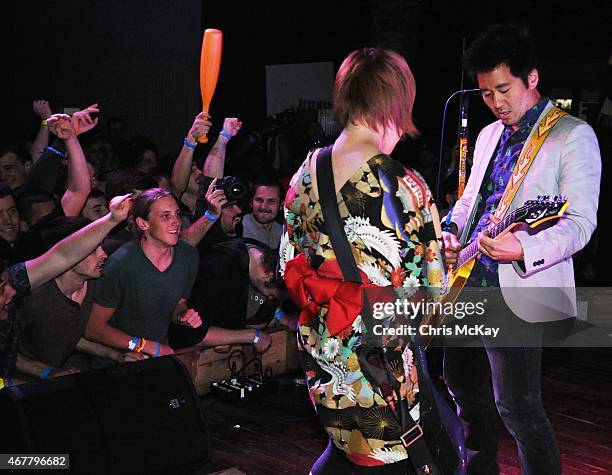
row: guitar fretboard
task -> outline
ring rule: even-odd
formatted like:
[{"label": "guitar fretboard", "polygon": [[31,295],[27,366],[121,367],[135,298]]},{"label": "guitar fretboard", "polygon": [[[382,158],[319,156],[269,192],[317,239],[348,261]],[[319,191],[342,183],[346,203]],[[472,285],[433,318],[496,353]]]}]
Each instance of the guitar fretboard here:
[{"label": "guitar fretboard", "polygon": [[[514,223],[517,215],[522,212],[524,207],[521,207],[511,213],[498,223],[489,229],[489,237],[494,239],[507,229],[511,225]],[[477,256],[479,252],[478,247],[478,239],[475,239],[460,252],[455,268],[455,270]]]}]

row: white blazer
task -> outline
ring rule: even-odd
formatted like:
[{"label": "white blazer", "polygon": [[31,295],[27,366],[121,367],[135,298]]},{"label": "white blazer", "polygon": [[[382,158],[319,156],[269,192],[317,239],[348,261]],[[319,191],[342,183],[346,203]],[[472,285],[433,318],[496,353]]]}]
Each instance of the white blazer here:
[{"label": "white blazer", "polygon": [[[567,114],[559,120],[546,139],[512,201],[508,213],[540,195],[567,195],[569,206],[563,216],[557,221],[548,222],[533,230],[528,227],[514,228],[514,234],[521,242],[524,252],[524,261],[499,262],[498,270],[500,286],[506,304],[520,318],[529,322],[555,321],[576,315],[576,299],[572,255],[583,248],[588,242],[596,226],[596,222],[601,172],[601,160],[598,142],[594,131],[586,122]],[[490,160],[500,139],[504,126],[499,120],[484,128],[479,134],[475,146],[473,167],[463,195],[456,204],[452,213],[452,219],[461,234],[473,207]],[[553,107],[549,101],[538,121]]]}]

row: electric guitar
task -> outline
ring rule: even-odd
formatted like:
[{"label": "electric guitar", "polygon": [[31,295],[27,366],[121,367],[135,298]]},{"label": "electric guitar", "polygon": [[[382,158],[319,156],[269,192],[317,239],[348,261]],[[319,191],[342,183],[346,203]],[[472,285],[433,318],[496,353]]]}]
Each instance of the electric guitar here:
[{"label": "electric guitar", "polygon": [[[548,221],[560,218],[570,204],[565,196],[557,195],[552,197],[546,196],[538,196],[536,200],[530,200],[520,207],[510,213],[498,223],[489,227],[488,232],[490,238],[497,239],[509,232],[516,226],[522,223],[526,224],[531,228],[535,228]],[[476,262],[477,257],[481,254],[478,249],[478,239],[475,239],[461,250],[455,264],[450,267],[447,274],[449,290],[443,301],[454,301],[462,290]]]},{"label": "electric guitar", "polygon": [[[531,228],[535,228],[548,221],[560,218],[569,205],[567,198],[560,195],[552,196],[538,196],[536,200],[530,200],[520,207],[510,213],[498,223],[488,228],[489,237],[497,239],[509,232],[516,226],[522,223],[526,224]],[[454,302],[460,294],[474,267],[477,258],[481,254],[478,249],[478,239],[476,238],[461,250],[455,263],[447,270],[447,279],[448,285],[447,290],[440,298],[442,303]],[[444,319],[444,315],[435,314],[426,316],[422,322],[429,325],[436,326],[441,325]],[[422,342],[427,346],[431,340],[427,338],[422,338]]]}]

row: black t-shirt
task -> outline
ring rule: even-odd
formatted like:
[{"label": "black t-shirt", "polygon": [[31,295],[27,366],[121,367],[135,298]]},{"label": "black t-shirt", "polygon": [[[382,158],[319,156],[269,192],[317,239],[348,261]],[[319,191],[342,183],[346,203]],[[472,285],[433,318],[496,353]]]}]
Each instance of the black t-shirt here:
[{"label": "black t-shirt", "polygon": [[24,300],[18,311],[19,322],[22,327],[19,344],[19,351],[28,357],[56,367],[64,366],[79,340],[83,335],[89,319],[96,281],[92,280],[87,282],[87,292],[81,304],[70,299],[61,292],[54,279],[31,292]]},{"label": "black t-shirt", "polygon": [[167,344],[167,334],[173,311],[181,298],[188,299],[197,273],[198,265],[197,250],[180,239],[174,249],[173,260],[170,266],[163,272],[159,271],[145,255],[139,241],[131,241],[119,248],[106,262],[103,277],[98,280],[94,297],[94,302],[104,307],[116,309],[109,323],[130,335],[141,337]]}]

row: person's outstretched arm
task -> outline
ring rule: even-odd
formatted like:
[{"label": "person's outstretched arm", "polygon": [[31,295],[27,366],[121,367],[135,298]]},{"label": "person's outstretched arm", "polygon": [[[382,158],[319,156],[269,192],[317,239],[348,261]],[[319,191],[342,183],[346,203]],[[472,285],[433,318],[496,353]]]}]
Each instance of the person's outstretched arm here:
[{"label": "person's outstretched arm", "polygon": [[62,240],[41,256],[25,262],[31,289],[34,289],[69,269],[93,252],[108,233],[119,223],[127,219],[132,202],[130,194],[113,198],[109,206],[110,210],[109,214],[97,220]]}]

